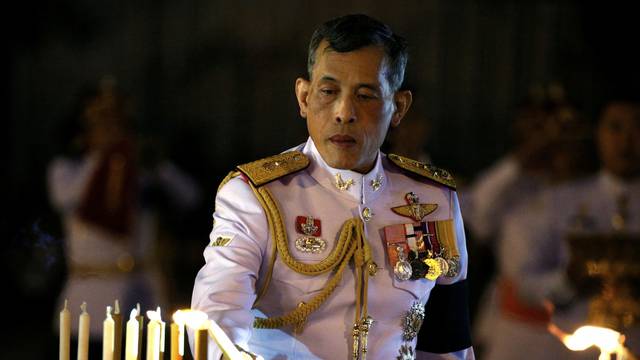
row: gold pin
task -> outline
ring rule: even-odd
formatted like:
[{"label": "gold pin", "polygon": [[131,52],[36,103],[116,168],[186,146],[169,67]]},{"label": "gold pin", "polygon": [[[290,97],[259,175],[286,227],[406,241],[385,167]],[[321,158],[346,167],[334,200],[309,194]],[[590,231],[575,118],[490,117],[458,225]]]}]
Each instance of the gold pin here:
[{"label": "gold pin", "polygon": [[378,190],[379,190],[382,185],[383,178],[382,175],[378,175],[375,179],[371,180],[371,184],[370,184],[374,192]]},{"label": "gold pin", "polygon": [[337,173],[336,175],[335,173],[335,185],[338,189],[343,191],[348,190],[350,186],[354,184],[354,183],[353,179],[349,179],[345,181],[342,179],[341,174]]},{"label": "gold pin", "polygon": [[414,192],[410,192],[405,195],[405,199],[407,203],[407,205],[393,207],[391,210],[395,213],[399,215],[411,218],[416,221],[420,222],[428,215],[437,209],[438,205],[436,204],[423,204],[419,203],[419,198]]}]

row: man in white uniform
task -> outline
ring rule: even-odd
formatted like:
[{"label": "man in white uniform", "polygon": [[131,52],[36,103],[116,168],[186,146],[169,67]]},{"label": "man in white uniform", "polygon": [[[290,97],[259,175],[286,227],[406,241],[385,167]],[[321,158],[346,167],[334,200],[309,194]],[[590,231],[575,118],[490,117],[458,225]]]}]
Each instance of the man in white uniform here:
[{"label": "man in white uniform", "polygon": [[[328,21],[315,31],[309,47],[309,79],[298,78],[295,87],[301,116],[306,119],[310,137],[307,142],[281,154],[240,166],[221,185],[217,196],[211,240],[204,252],[206,263],[196,277],[191,307],[204,311],[225,330],[233,342],[246,351],[272,359],[416,359],[416,336],[424,319],[422,330],[426,333],[419,358],[474,358],[470,340],[465,288],[467,261],[464,230],[453,179],[447,172],[400,156],[382,154],[379,149],[390,126],[397,126],[409,108],[412,98],[410,91],[400,91],[407,57],[405,41],[380,22],[363,15],[348,15]],[[222,353],[211,343],[208,359],[219,359]]]},{"label": "man in white uniform", "polygon": [[[640,234],[640,105],[626,100],[610,102],[604,109],[599,120],[596,137],[602,168],[596,175],[544,191],[539,198],[524,206],[525,210],[515,212],[505,226],[505,234],[511,241],[501,245],[500,267],[502,274],[512,282],[511,298],[519,298],[518,302],[531,307],[541,307],[546,300],[557,305],[551,321],[570,334],[587,321],[588,300],[580,296],[566,270],[571,255],[566,241],[569,234],[627,234],[637,239]],[[557,359],[572,358],[594,358],[594,354],[572,353],[548,332],[544,323],[539,325],[518,316],[516,311],[504,312],[495,330],[496,340],[489,352],[488,359],[537,358],[544,357]],[[637,353],[640,348],[640,337],[636,327],[626,331],[627,345]],[[510,310],[516,309],[512,301],[502,306]],[[523,348],[531,349],[525,358],[521,354]]]}]

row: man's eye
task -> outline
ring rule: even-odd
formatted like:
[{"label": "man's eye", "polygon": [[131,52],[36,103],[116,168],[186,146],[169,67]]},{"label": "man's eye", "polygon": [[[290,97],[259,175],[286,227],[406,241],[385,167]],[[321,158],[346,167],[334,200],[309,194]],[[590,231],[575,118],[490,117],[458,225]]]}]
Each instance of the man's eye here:
[{"label": "man's eye", "polygon": [[336,94],[337,91],[333,89],[325,88],[321,89],[320,90],[321,94],[326,95],[332,95]]},{"label": "man's eye", "polygon": [[375,95],[365,94],[357,94],[358,98],[362,100],[373,100],[377,98]]}]

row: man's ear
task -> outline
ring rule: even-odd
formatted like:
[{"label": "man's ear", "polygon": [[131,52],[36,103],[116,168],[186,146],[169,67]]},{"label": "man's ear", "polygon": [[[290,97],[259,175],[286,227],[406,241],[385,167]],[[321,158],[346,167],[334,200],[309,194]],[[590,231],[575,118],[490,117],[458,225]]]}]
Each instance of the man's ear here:
[{"label": "man's ear", "polygon": [[412,94],[410,90],[399,90],[394,95],[394,103],[396,108],[391,120],[391,126],[394,127],[398,126],[410,107],[412,102]]},{"label": "man's ear", "polygon": [[310,84],[309,80],[302,78],[296,78],[295,89],[296,96],[299,106],[301,118],[307,118],[308,100],[309,90]]}]

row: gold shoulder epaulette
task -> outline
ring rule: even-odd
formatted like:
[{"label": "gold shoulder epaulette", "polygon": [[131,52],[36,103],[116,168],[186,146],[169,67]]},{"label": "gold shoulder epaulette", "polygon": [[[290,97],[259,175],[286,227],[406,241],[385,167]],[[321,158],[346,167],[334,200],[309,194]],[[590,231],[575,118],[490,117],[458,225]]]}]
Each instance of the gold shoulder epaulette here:
[{"label": "gold shoulder epaulette", "polygon": [[241,165],[237,166],[237,169],[249,178],[253,185],[258,187],[284,176],[304,169],[309,165],[309,159],[302,153],[298,151],[290,151]]},{"label": "gold shoulder epaulette", "polygon": [[422,176],[451,188],[454,190],[456,189],[456,184],[454,179],[448,171],[438,168],[432,165],[423,163],[409,158],[394,154],[388,154],[389,160],[401,168],[418,175]]}]

